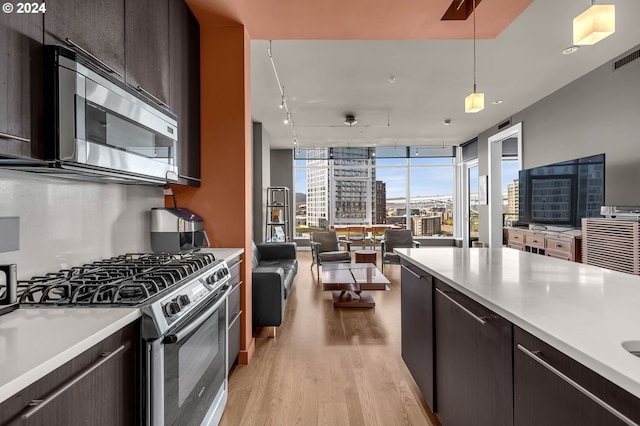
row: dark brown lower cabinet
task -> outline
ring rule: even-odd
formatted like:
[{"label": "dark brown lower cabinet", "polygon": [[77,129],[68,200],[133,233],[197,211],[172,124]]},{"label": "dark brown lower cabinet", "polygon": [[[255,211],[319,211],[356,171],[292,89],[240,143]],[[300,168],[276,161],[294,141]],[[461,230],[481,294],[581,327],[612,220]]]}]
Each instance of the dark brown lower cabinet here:
[{"label": "dark brown lower cabinet", "polygon": [[235,364],[240,351],[241,335],[241,318],[242,313],[241,306],[241,285],[240,266],[242,261],[239,256],[232,259],[228,259],[227,261],[231,276],[229,283],[233,286],[228,298],[228,367],[230,371]]},{"label": "dark brown lower cabinet", "polygon": [[434,295],[435,317],[435,359],[437,414],[443,426],[501,425],[508,426],[513,424],[513,374],[512,351],[512,324],[508,321],[449,286],[434,278],[435,290]]},{"label": "dark brown lower cabinet", "polygon": [[435,399],[433,329],[433,278],[408,262],[402,261],[401,272],[401,337],[402,357],[418,386],[425,400],[432,411],[436,412]]},{"label": "dark brown lower cabinet", "polygon": [[640,401],[634,396],[572,359],[521,329],[514,326],[514,388],[515,396],[514,407],[515,425],[520,426],[608,426],[640,424]]},{"label": "dark brown lower cabinet", "polygon": [[0,425],[23,425],[36,426],[65,425],[120,426],[133,425],[139,422],[138,377],[137,361],[139,335],[137,322],[120,330],[7,400],[0,405]]}]

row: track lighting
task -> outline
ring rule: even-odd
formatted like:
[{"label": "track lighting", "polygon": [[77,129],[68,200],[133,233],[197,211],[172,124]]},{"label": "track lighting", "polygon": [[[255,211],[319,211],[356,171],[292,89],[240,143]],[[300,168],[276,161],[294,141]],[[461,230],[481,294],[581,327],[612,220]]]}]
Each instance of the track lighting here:
[{"label": "track lighting", "polygon": [[287,112],[286,116],[283,122],[285,123],[283,124],[289,124],[290,120],[290,114]]}]

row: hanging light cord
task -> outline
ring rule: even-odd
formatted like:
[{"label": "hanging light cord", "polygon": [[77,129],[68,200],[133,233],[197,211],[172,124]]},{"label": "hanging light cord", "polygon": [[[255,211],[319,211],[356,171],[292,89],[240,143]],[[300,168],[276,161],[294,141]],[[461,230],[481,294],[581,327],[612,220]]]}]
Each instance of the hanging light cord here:
[{"label": "hanging light cord", "polygon": [[473,0],[473,55],[473,67],[474,83],[473,92],[476,93],[476,0]]},{"label": "hanging light cord", "polygon": [[288,108],[283,86],[280,81],[272,54],[272,40],[269,40],[269,46],[267,49],[269,57],[274,73],[275,78],[279,88],[281,95],[281,105],[283,105],[288,123],[291,127],[293,133],[294,139],[294,145],[297,145],[298,141],[297,135],[294,124],[293,117]]}]

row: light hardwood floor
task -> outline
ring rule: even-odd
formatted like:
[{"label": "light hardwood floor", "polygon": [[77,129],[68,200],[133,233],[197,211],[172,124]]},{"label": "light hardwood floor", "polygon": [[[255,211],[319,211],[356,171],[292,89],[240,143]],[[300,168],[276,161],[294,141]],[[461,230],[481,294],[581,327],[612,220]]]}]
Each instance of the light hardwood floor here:
[{"label": "light hardwood floor", "polygon": [[331,292],[322,292],[314,269],[310,269],[311,257],[309,252],[299,251],[298,256],[300,266],[286,309],[284,323],[277,329],[277,338],[268,338],[266,329],[256,334],[256,351],[249,365],[236,366],[229,379],[229,399],[220,425],[438,425],[437,418],[429,411],[401,357],[400,330],[400,265],[385,265],[385,272],[391,283],[391,291],[372,292],[377,306],[369,309],[336,309],[332,307]]}]

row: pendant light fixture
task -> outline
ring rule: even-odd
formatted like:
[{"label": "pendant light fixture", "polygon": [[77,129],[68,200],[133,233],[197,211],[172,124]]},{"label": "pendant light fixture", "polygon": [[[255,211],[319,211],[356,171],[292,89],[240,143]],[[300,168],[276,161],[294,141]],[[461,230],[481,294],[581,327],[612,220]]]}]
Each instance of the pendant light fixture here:
[{"label": "pendant light fixture", "polygon": [[474,77],[473,92],[465,98],[465,113],[475,113],[480,111],[484,109],[484,93],[478,93],[476,90],[476,1],[474,0],[473,3],[473,73]]},{"label": "pendant light fixture", "polygon": [[591,0],[591,7],[582,13],[573,20],[573,41],[574,45],[592,45],[607,37],[615,32],[615,5],[596,5],[594,0]]}]

